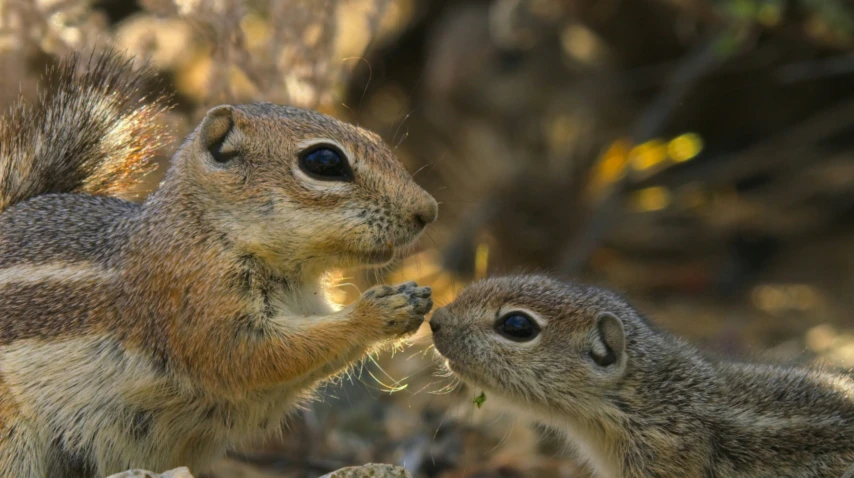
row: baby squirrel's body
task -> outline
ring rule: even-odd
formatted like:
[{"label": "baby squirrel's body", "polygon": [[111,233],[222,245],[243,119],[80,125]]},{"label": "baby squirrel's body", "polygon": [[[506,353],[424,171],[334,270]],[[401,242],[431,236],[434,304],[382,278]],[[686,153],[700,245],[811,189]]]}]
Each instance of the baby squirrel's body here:
[{"label": "baby squirrel's body", "polygon": [[340,310],[327,299],[324,275],[330,268],[383,264],[436,218],[436,202],[416,184],[377,136],[315,112],[267,104],[214,107],[177,152],[161,186],[140,205],[103,195],[127,190],[127,179],[147,158],[155,138],[150,119],[161,109],[158,102],[134,102],[139,74],[108,53],[89,63],[87,72],[78,75],[76,59],[65,63],[54,74],[57,90],[42,99],[37,110],[19,108],[0,128],[0,227],[0,477],[99,477],[130,468],[163,470],[185,465],[199,472],[234,444],[276,429],[293,405],[309,396],[318,382],[337,374],[381,344],[415,331],[431,307],[430,290],[411,284],[370,288],[358,301]]},{"label": "baby squirrel's body", "polygon": [[591,287],[562,283],[544,276],[520,276],[484,280],[466,288],[452,304],[435,312],[431,322],[436,347],[452,371],[474,386],[484,389],[488,397],[498,396],[527,410],[536,418],[561,430],[600,477],[663,477],[774,478],[839,477],[854,463],[854,381],[847,376],[781,366],[723,362],[706,357],[688,344],[654,328],[617,294]]}]

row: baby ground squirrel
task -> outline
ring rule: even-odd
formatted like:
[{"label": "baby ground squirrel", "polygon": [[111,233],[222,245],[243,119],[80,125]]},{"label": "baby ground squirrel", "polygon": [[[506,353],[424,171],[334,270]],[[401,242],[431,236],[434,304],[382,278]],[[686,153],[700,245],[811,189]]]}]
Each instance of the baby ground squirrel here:
[{"label": "baby ground squirrel", "polygon": [[18,105],[3,119],[0,134],[0,356],[0,477],[101,477],[130,468],[162,470],[183,466],[199,472],[237,442],[276,429],[293,405],[309,397],[318,382],[340,372],[373,349],[415,331],[432,305],[429,289],[410,284],[369,288],[355,303],[340,309],[327,300],[325,274],[330,268],[385,264],[437,216],[437,202],[418,186],[379,136],[312,111],[268,104],[213,107],[178,150],[162,184],[140,205],[108,195],[126,191],[135,171],[149,158],[158,131],[150,125],[165,103],[157,98],[140,100],[138,92],[150,72],[133,70],[127,61],[108,51],[83,61],[76,57],[61,63],[35,107]]},{"label": "baby ground squirrel", "polygon": [[453,372],[491,397],[495,395],[564,433],[599,477],[662,477],[773,478],[840,477],[854,462],[854,381],[846,376],[812,370],[770,365],[726,362],[709,358],[690,345],[654,327],[620,296],[608,291],[581,285],[563,283],[544,276],[533,275],[488,279],[469,286],[449,306],[436,310],[430,320],[435,346]]}]

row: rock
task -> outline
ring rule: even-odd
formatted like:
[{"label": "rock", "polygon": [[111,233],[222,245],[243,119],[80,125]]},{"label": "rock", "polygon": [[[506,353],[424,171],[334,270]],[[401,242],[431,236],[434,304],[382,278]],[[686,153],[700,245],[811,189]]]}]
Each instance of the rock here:
[{"label": "rock", "polygon": [[402,467],[385,464],[367,464],[362,466],[356,466],[343,468],[324,475],[319,478],[412,478],[412,474]]},{"label": "rock", "polygon": [[194,478],[187,467],[180,467],[160,474],[144,470],[134,469],[111,475],[106,478]]}]

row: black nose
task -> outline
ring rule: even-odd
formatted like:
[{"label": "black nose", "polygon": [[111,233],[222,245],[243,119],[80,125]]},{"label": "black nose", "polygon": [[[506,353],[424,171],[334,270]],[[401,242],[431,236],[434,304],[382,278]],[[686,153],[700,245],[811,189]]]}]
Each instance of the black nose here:
[{"label": "black nose", "polygon": [[426,227],[429,222],[428,221],[423,215],[419,214],[415,214],[414,219],[414,220],[416,224],[419,228],[423,228]]},{"label": "black nose", "polygon": [[434,334],[439,331],[441,327],[441,323],[445,313],[445,308],[440,308],[435,310],[433,314],[430,318],[429,322],[431,330]]}]

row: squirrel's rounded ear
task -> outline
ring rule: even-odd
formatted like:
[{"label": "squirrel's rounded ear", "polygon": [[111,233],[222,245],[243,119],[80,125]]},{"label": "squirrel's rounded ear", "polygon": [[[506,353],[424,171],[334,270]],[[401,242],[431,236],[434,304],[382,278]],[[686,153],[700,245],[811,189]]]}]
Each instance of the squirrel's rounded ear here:
[{"label": "squirrel's rounded ear", "polygon": [[235,128],[235,112],[233,107],[229,105],[222,105],[213,108],[207,112],[201,124],[199,131],[199,139],[202,145],[217,163],[225,163],[237,156],[238,152],[232,148],[224,147],[224,144],[229,135]]},{"label": "squirrel's rounded ear", "polygon": [[598,365],[602,367],[607,367],[621,362],[625,352],[625,331],[622,322],[613,314],[609,312],[603,312],[597,317],[595,326],[591,334],[591,341],[589,354],[592,360]]}]

